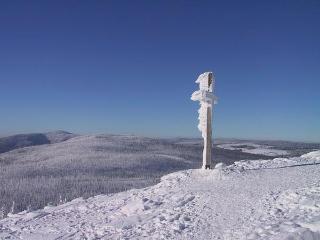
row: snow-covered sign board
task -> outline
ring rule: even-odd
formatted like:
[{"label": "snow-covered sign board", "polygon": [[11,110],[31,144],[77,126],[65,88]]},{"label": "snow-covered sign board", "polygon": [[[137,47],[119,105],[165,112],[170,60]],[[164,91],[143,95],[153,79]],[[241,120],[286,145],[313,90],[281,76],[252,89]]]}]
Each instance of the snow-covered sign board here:
[{"label": "snow-covered sign board", "polygon": [[214,104],[216,104],[216,98],[213,94],[214,86],[214,77],[212,72],[206,72],[201,74],[196,81],[196,83],[199,83],[199,90],[195,91],[191,96],[191,100],[200,102],[199,117],[198,116],[199,121],[198,128],[201,132],[204,139],[203,162],[203,168],[208,169],[212,168],[211,152],[212,142],[212,109]]}]

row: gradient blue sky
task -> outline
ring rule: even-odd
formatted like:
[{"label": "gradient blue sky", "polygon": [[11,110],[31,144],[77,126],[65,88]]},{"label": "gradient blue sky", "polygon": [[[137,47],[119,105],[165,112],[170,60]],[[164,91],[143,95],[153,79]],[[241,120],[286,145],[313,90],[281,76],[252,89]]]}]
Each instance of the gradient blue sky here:
[{"label": "gradient blue sky", "polygon": [[80,133],[131,133],[150,136],[201,136],[196,127],[198,104],[190,100],[190,95],[198,86],[194,82],[200,73],[212,70],[216,77],[216,94],[220,100],[214,111],[214,136],[223,137],[320,141],[320,0],[232,1],[42,1],[25,1],[5,0],[0,2],[0,135],[27,132],[40,132],[59,129]]}]

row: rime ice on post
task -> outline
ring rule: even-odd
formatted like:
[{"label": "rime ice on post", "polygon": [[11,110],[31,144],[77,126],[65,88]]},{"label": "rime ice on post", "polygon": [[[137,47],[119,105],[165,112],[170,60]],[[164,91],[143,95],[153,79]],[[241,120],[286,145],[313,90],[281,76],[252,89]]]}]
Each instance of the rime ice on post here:
[{"label": "rime ice on post", "polygon": [[212,72],[207,72],[200,75],[196,81],[196,83],[199,83],[199,90],[195,91],[191,96],[191,100],[200,102],[199,117],[198,116],[199,121],[198,128],[201,132],[204,139],[203,162],[203,169],[212,168],[211,152],[212,142],[212,112],[213,104],[216,104],[216,98],[213,94],[214,78]]}]

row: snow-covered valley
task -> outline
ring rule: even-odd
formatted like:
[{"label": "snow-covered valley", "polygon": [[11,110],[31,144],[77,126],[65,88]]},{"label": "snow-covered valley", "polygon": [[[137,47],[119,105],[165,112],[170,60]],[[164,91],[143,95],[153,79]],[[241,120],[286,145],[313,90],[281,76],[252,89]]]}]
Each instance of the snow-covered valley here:
[{"label": "snow-covered valley", "polygon": [[176,172],[162,177],[161,182],[153,186],[109,195],[101,195],[86,199],[79,198],[67,203],[54,207],[47,207],[41,210],[16,214],[0,221],[0,239],[7,239],[289,239],[320,239],[320,151],[315,151],[300,157],[282,158],[266,161],[242,161],[225,167],[221,169],[207,170],[196,169]]}]

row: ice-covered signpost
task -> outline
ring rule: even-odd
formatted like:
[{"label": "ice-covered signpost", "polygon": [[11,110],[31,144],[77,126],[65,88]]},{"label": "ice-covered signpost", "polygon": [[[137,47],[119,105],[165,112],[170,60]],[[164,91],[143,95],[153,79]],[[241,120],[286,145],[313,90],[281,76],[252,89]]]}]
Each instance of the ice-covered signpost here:
[{"label": "ice-covered signpost", "polygon": [[212,72],[206,72],[201,74],[196,81],[196,83],[199,83],[199,90],[195,91],[191,96],[191,100],[200,102],[200,109],[198,110],[199,114],[199,121],[198,128],[201,132],[204,139],[203,160],[203,168],[208,169],[212,168],[211,150],[212,144],[212,109],[214,104],[216,104],[216,98],[213,94],[214,78]]}]

